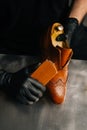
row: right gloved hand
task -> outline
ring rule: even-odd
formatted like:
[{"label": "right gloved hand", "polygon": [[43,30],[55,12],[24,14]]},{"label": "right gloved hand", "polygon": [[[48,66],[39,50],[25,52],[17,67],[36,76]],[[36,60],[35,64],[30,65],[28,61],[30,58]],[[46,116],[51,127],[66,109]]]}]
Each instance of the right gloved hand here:
[{"label": "right gloved hand", "polygon": [[6,89],[11,92],[11,94],[15,96],[21,103],[26,104],[33,104],[33,103],[38,101],[43,95],[44,91],[45,93],[46,87],[41,84],[41,83],[34,79],[30,77],[31,73],[37,68],[37,66],[35,63],[34,65],[26,67],[22,69],[17,72],[13,73],[9,73],[3,70],[0,71],[0,86],[2,86],[2,88]]}]

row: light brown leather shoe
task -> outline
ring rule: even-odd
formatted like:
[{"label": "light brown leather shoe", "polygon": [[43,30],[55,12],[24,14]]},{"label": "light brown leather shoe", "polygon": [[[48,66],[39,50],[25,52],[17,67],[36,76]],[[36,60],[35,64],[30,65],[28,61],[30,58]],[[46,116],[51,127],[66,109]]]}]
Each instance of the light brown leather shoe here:
[{"label": "light brown leather shoe", "polygon": [[65,67],[57,72],[59,73],[57,74],[56,75],[47,85],[48,89],[50,93],[50,95],[52,99],[54,102],[55,103],[59,104],[64,102],[66,94],[67,87],[66,89],[66,87],[68,75],[68,70],[67,66]]},{"label": "light brown leather shoe", "polygon": [[66,89],[67,84],[68,74],[68,66],[72,56],[73,52],[71,48],[69,48],[69,46],[64,34],[64,30],[62,25],[59,23],[55,23],[50,27],[49,28],[46,35],[44,37],[43,42],[44,40],[43,45],[44,46],[43,49],[44,59],[49,59],[53,62],[55,63],[57,70],[58,71],[56,75],[51,79],[47,85],[47,88],[53,101],[55,102],[53,103],[59,103],[57,104],[63,103],[65,99],[66,93],[67,87]]},{"label": "light brown leather shoe", "polygon": [[[68,67],[69,63],[72,53],[72,49],[61,49],[60,58],[61,56],[60,60],[61,59],[59,63],[59,65],[57,69],[58,69],[58,73],[51,79],[47,85],[48,91],[49,89],[50,95],[51,97],[54,102],[59,104],[64,102],[66,94],[67,87],[65,86],[67,86],[68,72]],[[64,51],[64,52],[61,51],[65,50]]]},{"label": "light brown leather shoe", "polygon": [[[42,64],[31,76],[39,81],[45,85],[46,85],[51,97],[54,102],[55,103],[59,104],[64,102],[66,94],[67,87],[66,87],[68,76],[68,66],[73,53],[72,49],[70,49],[64,34],[63,26],[59,23],[54,23],[53,25],[48,28],[48,30],[45,35],[42,39],[41,41],[42,55]],[[49,61],[44,61],[47,59]],[[49,68],[48,66],[49,63]],[[52,62],[49,62],[50,61]]]},{"label": "light brown leather shoe", "polygon": [[64,33],[62,25],[58,23],[54,23],[56,24],[53,24],[51,31],[51,37],[52,45],[57,49],[58,53],[57,59],[54,61],[57,67],[58,72],[51,80],[47,85],[48,91],[49,89],[50,95],[51,97],[54,102],[54,103],[58,103],[59,104],[64,102],[66,94],[67,87],[65,86],[67,86],[68,72],[68,66],[73,53],[72,49],[70,49],[66,39],[64,36]]}]

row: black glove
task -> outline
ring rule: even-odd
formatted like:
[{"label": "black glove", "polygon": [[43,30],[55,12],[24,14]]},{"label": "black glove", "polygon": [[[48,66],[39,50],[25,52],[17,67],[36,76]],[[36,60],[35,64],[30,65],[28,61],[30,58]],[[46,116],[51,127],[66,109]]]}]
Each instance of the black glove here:
[{"label": "black glove", "polygon": [[65,35],[70,46],[71,42],[71,41],[75,31],[78,29],[79,23],[78,25],[78,20],[75,18],[69,18],[65,21],[64,25],[64,29]]},{"label": "black glove", "polygon": [[47,87],[45,87],[40,83],[36,80],[32,78],[29,76],[37,67],[37,65],[35,64],[31,66],[29,66],[27,67],[22,69],[17,72],[13,73],[9,73],[3,70],[0,70],[0,86],[6,90],[6,89],[11,92],[11,94],[15,96],[21,103],[26,104],[33,104],[33,103],[38,101],[43,95],[44,91],[45,93],[46,88]]}]

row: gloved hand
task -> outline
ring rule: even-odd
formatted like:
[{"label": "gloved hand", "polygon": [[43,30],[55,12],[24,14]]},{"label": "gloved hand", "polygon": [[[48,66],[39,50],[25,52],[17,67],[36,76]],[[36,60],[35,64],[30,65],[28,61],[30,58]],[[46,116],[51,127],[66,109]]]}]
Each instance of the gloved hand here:
[{"label": "gloved hand", "polygon": [[75,18],[69,18],[65,21],[64,25],[64,29],[65,35],[70,46],[72,38],[76,29],[78,29],[79,23],[78,25],[78,20]]},{"label": "gloved hand", "polygon": [[11,92],[11,94],[15,96],[21,103],[26,104],[33,104],[33,103],[38,101],[43,95],[44,91],[45,93],[46,88],[47,87],[45,87],[40,83],[36,80],[30,77],[30,75],[37,67],[37,65],[35,64],[31,66],[29,66],[27,67],[22,69],[17,72],[13,73],[9,73],[3,70],[0,71],[0,86],[1,86],[5,89],[6,89]]}]

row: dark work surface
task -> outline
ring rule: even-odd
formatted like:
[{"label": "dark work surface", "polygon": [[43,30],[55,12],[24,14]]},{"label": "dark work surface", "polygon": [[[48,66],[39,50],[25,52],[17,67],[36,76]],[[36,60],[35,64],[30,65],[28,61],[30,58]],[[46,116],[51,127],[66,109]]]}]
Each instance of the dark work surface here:
[{"label": "dark work surface", "polygon": [[[20,104],[9,96],[7,96],[7,94],[3,92],[0,92],[0,130],[87,130],[87,61],[83,60],[73,60],[75,59],[71,60],[69,68],[69,75],[67,85],[67,90],[66,99],[64,103],[59,105],[53,103],[49,96],[48,97],[47,92],[40,101],[32,105],[26,105]],[[0,55],[0,68],[3,68],[9,71],[15,71],[22,67],[27,65],[31,63],[32,62],[30,61],[35,62],[37,61],[34,57],[34,61],[33,61],[31,57],[22,56],[8,55],[2,55],[4,54]]]}]

